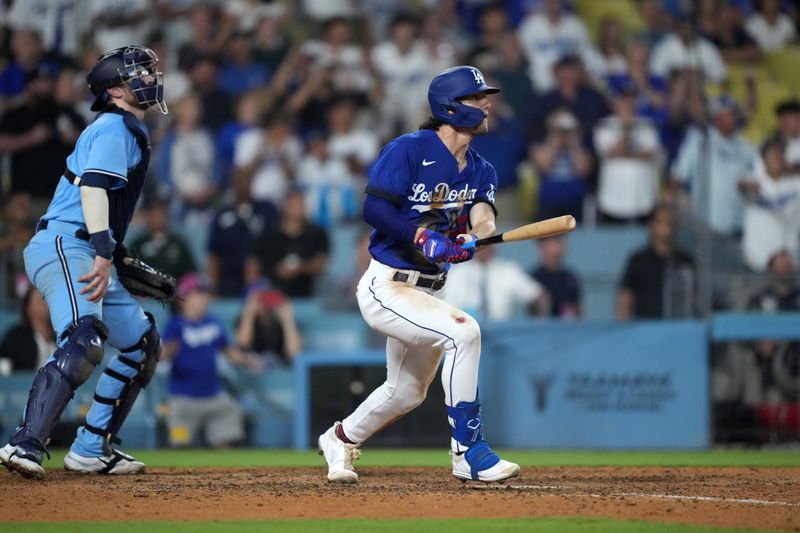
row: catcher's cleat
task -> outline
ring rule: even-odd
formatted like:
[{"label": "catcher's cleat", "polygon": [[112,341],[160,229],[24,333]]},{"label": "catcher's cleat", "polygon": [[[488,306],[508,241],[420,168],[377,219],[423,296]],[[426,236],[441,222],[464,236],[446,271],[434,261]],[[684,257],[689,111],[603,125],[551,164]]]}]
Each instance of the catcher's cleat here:
[{"label": "catcher's cleat", "polygon": [[357,460],[360,456],[359,444],[349,444],[342,441],[338,438],[335,431],[340,422],[336,422],[333,426],[319,437],[318,441],[319,449],[319,454],[326,460],[328,467],[328,473],[327,477],[329,481],[341,483],[356,483],[358,480],[358,475],[353,469],[353,461]]},{"label": "catcher's cleat", "polygon": [[25,477],[39,480],[43,479],[45,475],[45,471],[41,465],[43,457],[44,451],[39,449],[35,446],[25,443],[21,443],[17,445],[7,444],[0,450],[0,462],[10,471],[19,473]]},{"label": "catcher's cleat", "polygon": [[139,474],[144,472],[146,468],[145,464],[136,460],[131,456],[118,451],[119,450],[112,450],[112,454],[107,456],[95,457],[83,457],[71,451],[64,457],[64,466],[66,470],[76,472],[88,474],[125,475]]},{"label": "catcher's cleat", "polygon": [[474,480],[485,482],[499,482],[519,476],[519,465],[501,459],[497,454],[493,452],[486,441],[481,440],[468,448],[465,453],[457,454],[451,451],[453,467],[452,475],[463,481]]}]

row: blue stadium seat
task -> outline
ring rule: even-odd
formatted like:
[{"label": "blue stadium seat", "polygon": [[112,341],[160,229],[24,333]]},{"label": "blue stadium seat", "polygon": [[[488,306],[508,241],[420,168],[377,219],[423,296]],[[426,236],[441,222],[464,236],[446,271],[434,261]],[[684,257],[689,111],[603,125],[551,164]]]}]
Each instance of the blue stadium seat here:
[{"label": "blue stadium seat", "polygon": [[298,323],[303,339],[304,348],[308,350],[353,350],[367,347],[367,327],[362,317],[356,313],[331,313],[322,315],[316,320],[302,323]]}]

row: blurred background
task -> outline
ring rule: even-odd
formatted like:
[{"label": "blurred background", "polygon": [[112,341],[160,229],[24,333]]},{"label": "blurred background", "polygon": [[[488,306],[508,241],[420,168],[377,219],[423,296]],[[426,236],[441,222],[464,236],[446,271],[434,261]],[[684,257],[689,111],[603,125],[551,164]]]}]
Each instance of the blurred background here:
[{"label": "blurred background", "polygon": [[[369,331],[358,312],[354,288],[369,260],[369,230],[359,217],[369,167],[387,140],[416,128],[428,116],[427,87],[434,74],[452,65],[473,64],[502,92],[493,97],[489,132],[470,145],[497,168],[500,230],[552,216],[573,213],[580,226],[566,237],[497,246],[450,270],[447,299],[477,317],[484,330],[481,388],[489,437],[496,446],[590,448],[705,448],[715,445],[795,445],[800,439],[800,281],[797,269],[800,220],[800,49],[797,41],[798,5],[788,0],[335,0],[317,1],[73,0],[3,0],[0,5],[0,430],[7,436],[19,421],[33,374],[55,347],[46,305],[25,276],[21,253],[45,209],[79,133],[94,117],[84,74],[104,51],[131,43],[149,46],[160,56],[170,115],[147,114],[153,145],[150,176],[126,243],[139,257],[179,278],[182,301],[171,309],[143,302],[157,318],[166,350],[156,378],[140,398],[121,435],[126,447],[261,446],[309,448],[318,432],[343,416],[384,379],[383,338]],[[428,403],[374,439],[376,445],[440,446],[449,436],[439,387],[433,384]],[[77,392],[53,438],[66,445],[92,399],[94,380]],[[183,324],[208,317],[223,323],[225,335],[200,344],[187,338]],[[224,400],[200,418],[181,415],[187,403],[224,391]]]}]

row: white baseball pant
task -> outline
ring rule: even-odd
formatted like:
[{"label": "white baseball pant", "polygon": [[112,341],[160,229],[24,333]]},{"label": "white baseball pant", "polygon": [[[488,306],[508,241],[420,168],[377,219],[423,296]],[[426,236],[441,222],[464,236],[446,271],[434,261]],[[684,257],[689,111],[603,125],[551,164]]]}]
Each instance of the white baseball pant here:
[{"label": "white baseball pant", "polygon": [[[476,400],[481,343],[479,326],[476,320],[461,310],[443,301],[446,289],[435,291],[391,280],[398,270],[382,264],[373,259],[357,287],[357,299],[363,316],[370,327],[387,336],[387,379],[342,422],[345,435],[354,442],[361,443],[421,404],[436,373],[441,357],[444,352],[442,379],[447,406],[454,406],[461,402],[471,402]],[[451,445],[455,451],[463,451],[456,441],[451,439]],[[414,271],[399,271],[410,275]]]}]

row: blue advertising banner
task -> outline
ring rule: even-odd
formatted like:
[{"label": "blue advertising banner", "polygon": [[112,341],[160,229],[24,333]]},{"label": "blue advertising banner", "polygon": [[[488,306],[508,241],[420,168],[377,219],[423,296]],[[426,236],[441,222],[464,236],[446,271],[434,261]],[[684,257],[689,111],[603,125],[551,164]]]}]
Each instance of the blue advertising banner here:
[{"label": "blue advertising banner", "polygon": [[710,445],[709,396],[709,376],[707,358],[707,327],[701,322],[562,323],[546,321],[484,326],[481,368],[481,389],[486,437],[492,445],[519,448],[590,448],[701,449]]}]

